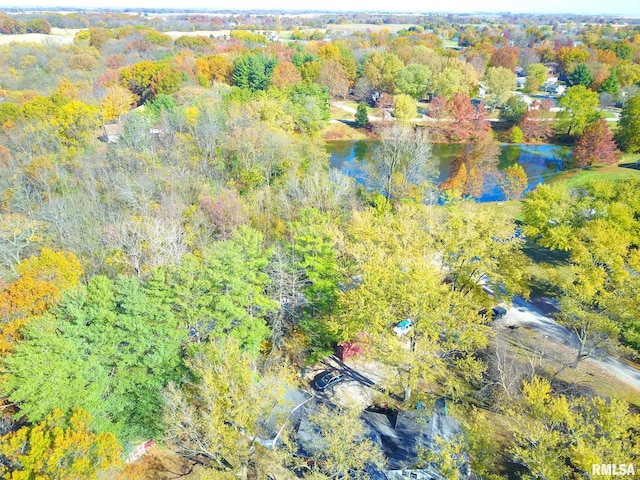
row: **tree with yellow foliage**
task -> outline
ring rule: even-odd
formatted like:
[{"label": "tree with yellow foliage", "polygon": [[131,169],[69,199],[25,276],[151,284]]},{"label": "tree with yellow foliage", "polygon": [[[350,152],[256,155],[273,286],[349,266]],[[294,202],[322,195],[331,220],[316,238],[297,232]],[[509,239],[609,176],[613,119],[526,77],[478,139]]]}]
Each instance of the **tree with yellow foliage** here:
[{"label": "tree with yellow foliage", "polygon": [[29,316],[43,314],[54,304],[60,300],[62,292],[77,285],[83,272],[82,265],[72,252],[58,252],[43,248],[39,256],[33,256],[22,261],[17,267],[19,277],[5,288],[0,290],[0,356],[12,352],[16,342],[21,338],[20,331],[26,323]]},{"label": "tree with yellow foliage", "polygon": [[55,410],[42,421],[32,426],[26,426],[17,431],[9,433],[0,438],[0,456],[4,456],[6,460],[0,464],[0,475],[6,480],[42,480],[57,479],[94,480],[99,472],[121,465],[121,447],[112,433],[96,433],[91,428],[92,416],[82,410],[75,410],[68,419],[61,410]]},{"label": "tree with yellow foliage", "polygon": [[136,96],[123,86],[116,84],[107,87],[105,94],[101,102],[100,106],[102,117],[105,122],[115,119],[128,112],[136,103]]}]

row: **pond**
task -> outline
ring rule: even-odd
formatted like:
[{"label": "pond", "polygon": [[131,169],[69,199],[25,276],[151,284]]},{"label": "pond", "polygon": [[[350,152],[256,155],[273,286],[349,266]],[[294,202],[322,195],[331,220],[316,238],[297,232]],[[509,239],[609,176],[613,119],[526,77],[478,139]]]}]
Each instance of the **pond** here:
[{"label": "pond", "polygon": [[[529,183],[528,189],[534,188],[537,184],[548,182],[560,176],[571,164],[571,152],[570,148],[544,144],[536,145],[502,144],[499,160],[498,169],[503,170],[507,167],[516,163],[521,165],[527,174]],[[330,166],[356,179],[357,184],[366,185],[367,181],[365,166],[369,159],[376,141],[329,141],[326,146],[330,154]],[[461,155],[465,145],[457,144],[432,144],[432,153],[439,162],[439,173],[438,184],[447,179],[451,172],[453,160]],[[477,200],[482,202],[491,201],[501,201],[505,198],[497,183],[497,179],[488,179],[485,183],[482,196]]]}]

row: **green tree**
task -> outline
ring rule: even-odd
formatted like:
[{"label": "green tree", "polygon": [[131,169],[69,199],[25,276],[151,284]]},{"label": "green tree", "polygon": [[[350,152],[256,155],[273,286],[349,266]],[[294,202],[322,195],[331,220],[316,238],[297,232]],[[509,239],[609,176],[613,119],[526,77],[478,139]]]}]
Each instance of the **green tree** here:
[{"label": "green tree", "polygon": [[499,107],[505,104],[511,95],[516,86],[516,76],[513,71],[503,67],[489,67],[485,73],[484,82],[487,89],[486,104],[492,107]]},{"label": "green tree", "polygon": [[615,70],[612,70],[610,74],[607,78],[602,84],[599,91],[609,93],[613,95],[617,98],[620,92],[620,85]]},{"label": "green tree", "polygon": [[519,125],[528,109],[527,103],[521,97],[513,95],[509,98],[499,113],[499,117],[500,121],[504,122],[508,125]]},{"label": "green tree", "polygon": [[557,121],[555,128],[559,133],[575,137],[580,136],[586,127],[600,118],[600,114],[597,110],[599,100],[597,93],[590,90],[583,85],[576,85],[567,89],[565,93],[558,101],[558,106],[563,109],[557,114]]},{"label": "green tree", "polygon": [[405,67],[397,71],[395,78],[395,93],[408,95],[417,100],[422,99],[428,93],[431,88],[431,80],[432,74],[429,66],[418,64],[410,64]]},{"label": "green tree", "polygon": [[277,63],[275,59],[266,56],[266,55],[258,53],[239,57],[234,62],[234,68],[232,76],[234,85],[254,91],[266,89],[270,82],[273,71]]},{"label": "green tree", "polygon": [[355,122],[358,127],[363,127],[367,126],[369,122],[367,106],[365,102],[359,102],[357,108],[355,116]]},{"label": "green tree", "polygon": [[615,137],[616,141],[622,150],[629,153],[636,153],[640,152],[640,94],[637,94],[626,102],[621,113]]},{"label": "green tree", "polygon": [[587,87],[593,82],[594,78],[592,73],[588,66],[583,63],[579,63],[568,76],[568,80],[570,85],[582,85]]},{"label": "green tree", "polygon": [[25,426],[0,438],[0,454],[5,459],[0,464],[0,476],[5,479],[16,480],[47,479],[49,478],[64,479],[91,480],[112,467],[120,466],[122,450],[112,433],[95,433],[91,427],[92,417],[84,411],[76,409],[68,418],[61,410],[55,410],[40,422],[30,426]]},{"label": "green tree", "polygon": [[514,125],[511,130],[510,133],[510,138],[511,143],[514,143],[519,144],[524,142],[524,135],[521,129],[521,128],[516,125]]},{"label": "green tree", "polygon": [[263,236],[258,232],[247,227],[242,226],[233,233],[230,239],[216,242],[204,249],[201,257],[193,255],[185,255],[180,265],[171,271],[171,281],[176,295],[175,304],[178,319],[195,331],[200,340],[230,337],[238,341],[248,351],[257,351],[263,341],[269,337],[270,332],[265,320],[268,311],[275,309],[276,305],[265,296],[265,287],[270,280],[265,272],[271,253],[263,247]]},{"label": "green tree", "polygon": [[527,77],[524,89],[526,93],[533,93],[537,92],[547,79],[548,75],[548,68],[544,64],[540,63],[535,63],[528,66],[526,71]]},{"label": "green tree", "polygon": [[24,338],[16,347],[15,352],[5,361],[6,373],[3,389],[12,401],[20,405],[21,413],[33,422],[42,421],[51,410],[58,408],[67,413],[74,408],[82,408],[94,416],[97,430],[114,432],[122,438],[128,439],[158,435],[162,424],[155,414],[161,406],[160,391],[168,381],[180,379],[180,345],[185,339],[186,328],[176,328],[177,319],[135,279],[123,277],[115,281],[100,276],[92,278],[87,287],[67,296],[52,313],[32,319],[24,329]]}]

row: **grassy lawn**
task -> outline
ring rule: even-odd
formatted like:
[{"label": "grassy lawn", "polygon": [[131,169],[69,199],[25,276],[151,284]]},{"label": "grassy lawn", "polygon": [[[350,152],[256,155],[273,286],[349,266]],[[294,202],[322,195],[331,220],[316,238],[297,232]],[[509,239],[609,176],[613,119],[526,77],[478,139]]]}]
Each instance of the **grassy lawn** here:
[{"label": "grassy lawn", "polygon": [[[614,165],[615,166],[597,167],[571,172],[558,178],[553,180],[552,183],[561,182],[565,183],[567,186],[572,187],[578,186],[595,179],[610,180],[620,180],[631,177],[640,175],[640,170],[632,168],[625,168],[620,166]],[[632,162],[623,159],[621,166]]]},{"label": "grassy lawn", "polygon": [[333,120],[354,120],[354,114],[333,106],[330,106],[330,119]]},{"label": "grassy lawn", "polygon": [[365,140],[369,139],[367,130],[355,128],[353,126],[340,122],[338,123],[329,123],[321,132],[322,137],[326,140]]},{"label": "grassy lawn", "polygon": [[508,217],[520,222],[522,220],[521,213],[521,202],[517,200],[508,200],[510,201],[491,202],[487,202],[477,203],[477,208],[480,209],[490,210],[494,212],[499,213],[506,214]]},{"label": "grassy lawn", "polygon": [[443,40],[443,48],[458,48],[459,46],[457,42],[456,41],[448,40]]}]

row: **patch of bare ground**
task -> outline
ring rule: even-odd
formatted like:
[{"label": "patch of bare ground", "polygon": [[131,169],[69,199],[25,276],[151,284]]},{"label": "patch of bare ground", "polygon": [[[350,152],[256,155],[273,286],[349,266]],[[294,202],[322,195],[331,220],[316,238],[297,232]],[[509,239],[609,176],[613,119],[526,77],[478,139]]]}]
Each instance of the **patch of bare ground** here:
[{"label": "patch of bare ground", "polygon": [[[541,332],[525,325],[512,329],[507,323],[496,328],[498,351],[501,347],[507,354],[502,367],[518,364],[521,373],[526,371],[526,375],[537,374],[550,378],[558,389],[563,390],[568,394],[596,395],[626,401],[635,408],[640,408],[640,393],[628,384],[617,377],[615,372],[609,371],[599,360],[588,358],[584,359],[578,364],[577,368],[573,368],[576,353],[574,348],[558,342]],[[640,369],[640,366],[628,362],[631,367]]]}]

